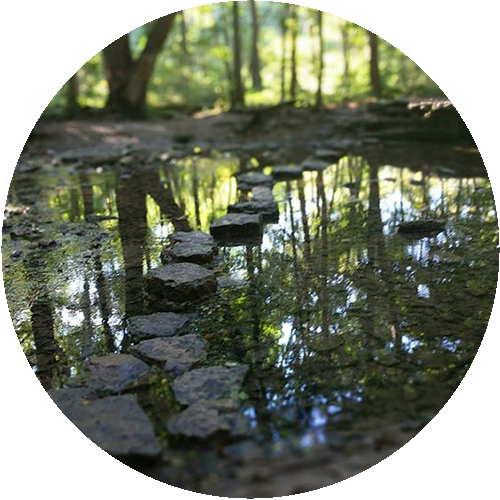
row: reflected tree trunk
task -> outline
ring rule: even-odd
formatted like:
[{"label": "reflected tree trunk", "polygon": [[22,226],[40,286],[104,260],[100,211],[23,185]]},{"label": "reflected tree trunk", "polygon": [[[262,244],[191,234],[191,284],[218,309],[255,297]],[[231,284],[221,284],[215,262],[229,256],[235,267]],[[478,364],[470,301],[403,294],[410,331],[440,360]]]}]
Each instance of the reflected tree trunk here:
[{"label": "reflected tree trunk", "polygon": [[125,282],[125,310],[127,318],[141,314],[143,310],[144,297],[143,292],[143,266],[144,252],[147,236],[147,219],[146,192],[144,186],[144,174],[140,172],[128,177],[117,175],[116,188],[116,201],[118,216],[118,226],[124,262]]}]

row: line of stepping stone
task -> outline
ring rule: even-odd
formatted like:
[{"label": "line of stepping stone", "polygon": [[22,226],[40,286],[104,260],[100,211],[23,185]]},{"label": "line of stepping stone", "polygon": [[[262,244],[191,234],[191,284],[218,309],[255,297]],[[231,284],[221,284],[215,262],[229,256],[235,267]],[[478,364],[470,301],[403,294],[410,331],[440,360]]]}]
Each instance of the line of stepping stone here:
[{"label": "line of stepping stone", "polygon": [[275,181],[301,178],[303,170],[322,170],[330,165],[332,160],[338,160],[337,153],[325,151],[297,166],[274,167],[273,176],[255,173],[238,176],[238,186],[241,191],[252,193],[251,199],[230,205],[227,215],[213,222],[209,234],[201,232],[176,232],[169,236],[169,243],[163,250],[160,257],[163,265],[151,271],[146,277],[146,288],[151,306],[158,312],[129,318],[128,331],[135,343],[130,348],[130,353],[111,354],[91,359],[85,368],[82,380],[77,385],[49,391],[50,396],[65,415],[93,442],[112,455],[121,459],[157,457],[161,452],[153,425],[139,404],[135,395],[128,392],[148,385],[152,366],[160,366],[173,381],[171,387],[176,399],[188,408],[168,419],[167,427],[170,433],[199,438],[205,438],[221,431],[238,435],[247,433],[247,424],[239,412],[239,405],[236,395],[240,390],[249,366],[236,363],[207,367],[195,368],[207,358],[208,342],[199,335],[188,333],[188,326],[193,316],[185,312],[194,304],[216,294],[217,280],[212,268],[218,243],[234,245],[252,238],[262,238],[263,224],[276,221],[279,217],[278,206],[273,196],[272,187]]}]

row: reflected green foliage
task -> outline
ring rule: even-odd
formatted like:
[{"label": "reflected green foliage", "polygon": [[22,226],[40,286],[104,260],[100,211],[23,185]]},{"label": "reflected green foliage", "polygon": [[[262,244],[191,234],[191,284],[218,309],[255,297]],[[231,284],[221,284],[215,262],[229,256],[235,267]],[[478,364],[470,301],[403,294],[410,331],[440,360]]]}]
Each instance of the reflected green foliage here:
[{"label": "reflected green foliage", "polygon": [[[246,414],[258,431],[274,440],[297,434],[302,444],[321,443],[329,429],[376,427],[377,422],[427,421],[441,408],[459,384],[475,356],[490,315],[498,272],[498,226],[491,189],[485,177],[438,176],[426,167],[415,171],[349,155],[320,173],[305,173],[302,180],[277,183],[273,190],[280,209],[280,223],[267,225],[261,246],[220,247],[216,270],[220,277],[230,278],[232,286],[220,288],[217,297],[198,308],[199,318],[193,327],[210,342],[209,363],[235,361],[249,364],[251,368],[241,399],[247,404]],[[159,264],[159,254],[169,234],[176,230],[207,229],[213,219],[222,215],[237,198],[235,174],[258,166],[258,160],[215,153],[189,156],[133,170],[122,167],[75,170],[51,167],[32,174],[16,173],[10,190],[2,251],[5,286],[14,325],[26,355],[45,387],[53,387],[80,373],[82,365],[92,355],[129,349],[126,318],[149,310],[143,290],[143,274]],[[445,232],[416,240],[397,233],[398,223],[425,216],[446,220]],[[162,376],[151,392],[163,406],[171,403]],[[149,400],[152,415],[158,415],[158,408]]]}]

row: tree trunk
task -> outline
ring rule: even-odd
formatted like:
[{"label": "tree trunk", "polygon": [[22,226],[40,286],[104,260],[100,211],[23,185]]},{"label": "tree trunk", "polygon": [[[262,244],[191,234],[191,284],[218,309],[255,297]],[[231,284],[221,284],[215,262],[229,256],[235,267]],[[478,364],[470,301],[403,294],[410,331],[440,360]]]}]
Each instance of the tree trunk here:
[{"label": "tree trunk", "polygon": [[282,103],[286,101],[286,81],[287,53],[286,49],[287,43],[287,33],[288,35],[287,23],[289,8],[288,4],[283,4],[283,13],[281,19],[281,36],[282,46],[281,50],[282,54],[281,61],[281,101]]},{"label": "tree trunk", "polygon": [[343,69],[342,84],[343,89],[346,96],[349,96],[350,92],[350,40],[349,36],[348,23],[344,23],[341,27],[341,32],[342,48],[344,67]]},{"label": "tree trunk", "polygon": [[12,50],[7,23],[6,1],[2,0],[2,137],[3,141],[7,144],[26,138],[28,130],[23,123],[20,88],[18,79],[12,56]]},{"label": "tree trunk", "polygon": [[131,75],[127,83],[125,91],[125,99],[132,110],[135,109],[140,111],[144,109],[146,102],[146,94],[148,85],[154,70],[156,60],[164,43],[174,24],[175,17],[181,10],[182,0],[167,0],[162,11],[149,34],[146,46],[132,68]]},{"label": "tree trunk", "polygon": [[291,13],[291,29],[292,37],[291,60],[291,71],[290,94],[291,101],[295,101],[297,96],[298,79],[297,72],[297,46],[298,28],[298,24],[297,5],[290,5]]},{"label": "tree trunk", "polygon": [[103,53],[106,77],[109,89],[108,100],[105,108],[111,111],[128,111],[128,103],[126,99],[126,89],[133,62],[129,42],[128,33],[113,42],[103,49]]},{"label": "tree trunk", "polygon": [[158,19],[153,26],[147,40],[146,46],[138,58],[134,62],[131,52],[128,34],[121,37],[103,50],[104,59],[109,89],[109,95],[106,107],[109,111],[115,111],[130,115],[144,115],[146,110],[146,97],[147,87],[152,75],[157,57],[173,25],[176,12]]},{"label": "tree trunk", "polygon": [[372,89],[373,94],[376,98],[380,98],[382,94],[382,86],[379,65],[378,42],[378,36],[375,34],[367,30],[369,38],[370,56],[370,81]]},{"label": "tree trunk", "polygon": [[72,0],[62,0],[63,8],[64,30],[64,43],[66,54],[66,76],[68,80],[66,107],[68,115],[73,116],[78,109],[78,80],[76,74],[74,51],[73,29],[75,26],[75,16],[73,8]]},{"label": "tree trunk", "polygon": [[184,59],[187,58],[188,52],[187,30],[187,26],[185,12],[181,10],[180,14],[181,18],[181,31],[182,35],[181,44],[182,52]]},{"label": "tree trunk", "polygon": [[245,102],[244,90],[241,71],[242,71],[241,41],[240,30],[239,7],[237,1],[233,1],[232,11],[233,15],[233,83],[232,104],[232,108],[244,106]]},{"label": "tree trunk", "polygon": [[259,24],[258,13],[256,5],[255,0],[249,0],[252,18],[252,48],[251,67],[252,81],[254,90],[261,90],[262,88],[261,67],[259,51]]},{"label": "tree trunk", "polygon": [[324,64],[324,50],[323,27],[323,15],[322,11],[318,10],[317,13],[318,33],[319,45],[319,57],[318,80],[318,86],[316,96],[316,108],[322,108],[324,104],[322,88],[323,84]]}]

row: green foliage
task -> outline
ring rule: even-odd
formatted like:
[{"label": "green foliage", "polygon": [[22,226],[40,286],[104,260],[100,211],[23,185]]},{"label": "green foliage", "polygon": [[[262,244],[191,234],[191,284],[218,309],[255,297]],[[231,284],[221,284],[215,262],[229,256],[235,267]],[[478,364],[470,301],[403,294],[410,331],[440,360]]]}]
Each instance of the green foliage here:
[{"label": "green foliage", "polygon": [[[228,107],[232,58],[232,38],[230,2],[188,9],[183,15],[185,30],[180,15],[176,19],[173,31],[169,36],[156,62],[155,71],[149,85],[148,106],[157,112],[163,109],[180,107],[186,109]],[[325,49],[325,65],[323,91],[326,104],[348,100],[365,100],[371,98],[368,69],[369,53],[366,31],[357,25],[325,13],[323,17],[323,26]],[[250,106],[279,103],[281,85],[282,33],[283,4],[259,1],[260,36],[259,47],[264,87],[260,92],[251,91],[250,62],[252,32],[250,9],[240,7],[243,59],[243,79],[247,92],[247,102]],[[290,8],[286,12],[287,40],[286,44],[287,72],[286,78],[289,82],[291,39],[291,32],[296,30],[298,38],[297,56],[298,66],[298,102],[313,104],[317,85],[318,61],[318,40],[316,10],[297,7],[297,22],[290,18]],[[384,97],[391,98],[406,96],[431,97],[443,95],[436,84],[412,61],[390,44],[380,38],[379,47],[380,68]],[[97,54],[78,71],[79,90],[78,103],[81,107],[103,108],[106,102],[108,89],[101,55]],[[129,35],[132,55],[137,58],[146,45],[151,22],[132,31]],[[68,85],[65,84],[47,107],[45,115],[64,115],[67,108]]]}]

